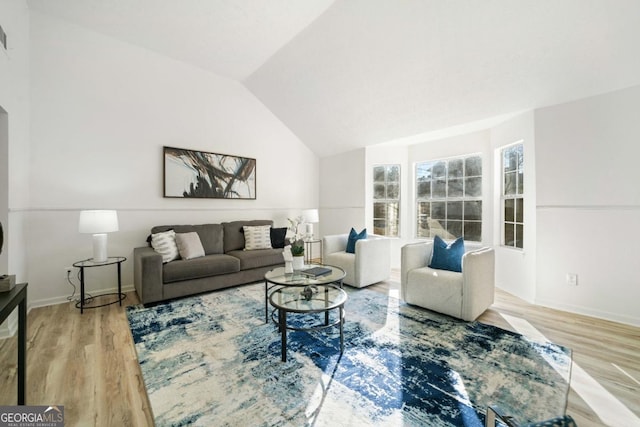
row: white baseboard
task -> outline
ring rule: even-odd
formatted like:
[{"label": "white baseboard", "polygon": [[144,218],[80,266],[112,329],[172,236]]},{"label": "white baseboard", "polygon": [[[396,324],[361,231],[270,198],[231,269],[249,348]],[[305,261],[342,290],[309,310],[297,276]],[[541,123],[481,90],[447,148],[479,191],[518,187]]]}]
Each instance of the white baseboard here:
[{"label": "white baseboard", "polygon": [[[5,339],[13,336],[16,334],[18,327],[18,318],[17,309],[7,318],[7,320],[0,325],[0,339]],[[28,302],[27,313],[33,308],[55,305],[69,302],[67,295],[58,297],[37,300]],[[94,297],[104,294],[111,293],[117,293],[117,287],[111,288],[100,290],[92,290],[91,293]],[[129,285],[123,286],[121,291],[124,293],[134,291],[135,289],[133,284]],[[79,294],[75,295],[79,298]]]},{"label": "white baseboard", "polygon": [[8,338],[12,336],[17,332],[18,326],[18,312],[17,307],[0,326],[0,339],[4,339]]},{"label": "white baseboard", "polygon": [[[64,303],[69,303],[68,296],[60,296],[56,297],[30,301],[28,305],[29,310],[38,307],[42,307]],[[91,290],[90,294],[94,296],[98,296],[103,294],[112,293],[117,293],[117,286],[116,287],[98,290]],[[124,293],[134,291],[135,289],[133,284],[130,285],[122,286],[122,292]],[[75,297],[80,298],[79,292],[77,292]]]},{"label": "white baseboard", "polygon": [[583,315],[630,325],[636,327],[640,327],[640,317],[636,316],[630,316],[598,310],[592,308],[562,303],[554,301],[542,299],[536,299],[535,304],[546,307]]}]

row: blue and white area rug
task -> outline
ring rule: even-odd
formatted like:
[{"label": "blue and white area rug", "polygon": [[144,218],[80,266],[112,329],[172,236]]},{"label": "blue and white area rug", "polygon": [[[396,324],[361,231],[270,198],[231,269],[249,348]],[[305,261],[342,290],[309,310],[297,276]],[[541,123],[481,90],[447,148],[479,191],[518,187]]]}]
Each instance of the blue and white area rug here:
[{"label": "blue and white area rug", "polygon": [[340,356],[338,328],[312,332],[288,332],[288,362],[281,362],[280,336],[274,323],[264,323],[264,285],[260,283],[178,300],[147,308],[140,306],[129,307],[127,313],[146,387],[157,425],[252,426],[484,426],[484,414],[488,404],[498,404],[521,422],[547,419],[565,412],[571,361],[570,351],[554,344],[531,342],[520,335],[480,323],[459,321],[411,306],[380,293],[363,289],[348,289],[349,299],[346,304],[345,351]]}]

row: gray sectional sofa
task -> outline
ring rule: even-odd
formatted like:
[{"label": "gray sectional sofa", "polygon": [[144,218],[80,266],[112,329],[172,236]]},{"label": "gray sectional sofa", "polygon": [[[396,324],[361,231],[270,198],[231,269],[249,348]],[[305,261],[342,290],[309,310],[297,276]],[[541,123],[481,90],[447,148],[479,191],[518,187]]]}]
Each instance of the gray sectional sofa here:
[{"label": "gray sectional sofa", "polygon": [[151,229],[152,234],[173,229],[177,233],[197,232],[205,252],[205,256],[188,260],[178,259],[163,264],[162,256],[149,245],[134,249],[134,286],[141,302],[146,304],[262,280],[266,272],[284,264],[283,249],[279,248],[244,251],[245,244],[243,226],[274,225],[271,220],[254,220],[227,222],[216,224],[190,225],[172,225],[156,226]]}]

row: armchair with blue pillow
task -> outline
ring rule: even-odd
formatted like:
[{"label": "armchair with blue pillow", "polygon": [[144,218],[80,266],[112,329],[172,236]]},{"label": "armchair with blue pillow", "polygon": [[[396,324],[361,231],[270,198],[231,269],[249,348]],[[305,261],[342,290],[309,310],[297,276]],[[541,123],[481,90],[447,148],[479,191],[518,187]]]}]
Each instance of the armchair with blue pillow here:
[{"label": "armchair with blue pillow", "polygon": [[328,235],[323,237],[323,263],[342,268],[346,274],[343,283],[355,287],[361,288],[388,279],[391,273],[391,251],[390,240],[385,237],[367,233],[365,228],[359,232],[352,228],[349,234]]},{"label": "armchair with blue pillow", "polygon": [[465,242],[460,238],[448,244],[437,235],[433,241],[427,241],[405,245],[401,253],[401,296],[407,303],[468,321],[476,320],[494,301],[495,285],[495,252],[493,248],[468,245],[465,251]]}]

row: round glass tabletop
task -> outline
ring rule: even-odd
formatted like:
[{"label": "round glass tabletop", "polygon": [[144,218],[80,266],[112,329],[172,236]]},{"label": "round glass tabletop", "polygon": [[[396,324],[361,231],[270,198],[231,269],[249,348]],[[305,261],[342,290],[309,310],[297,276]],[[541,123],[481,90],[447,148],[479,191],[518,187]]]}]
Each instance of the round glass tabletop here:
[{"label": "round glass tabletop", "polygon": [[[265,274],[265,280],[274,284],[287,286],[296,285],[315,285],[332,283],[341,281],[346,275],[345,271],[338,267],[329,265],[307,264],[302,270],[284,274],[284,267],[279,267],[270,271]],[[301,272],[310,268],[321,267],[331,270],[328,274],[317,276],[308,276]]]}]

